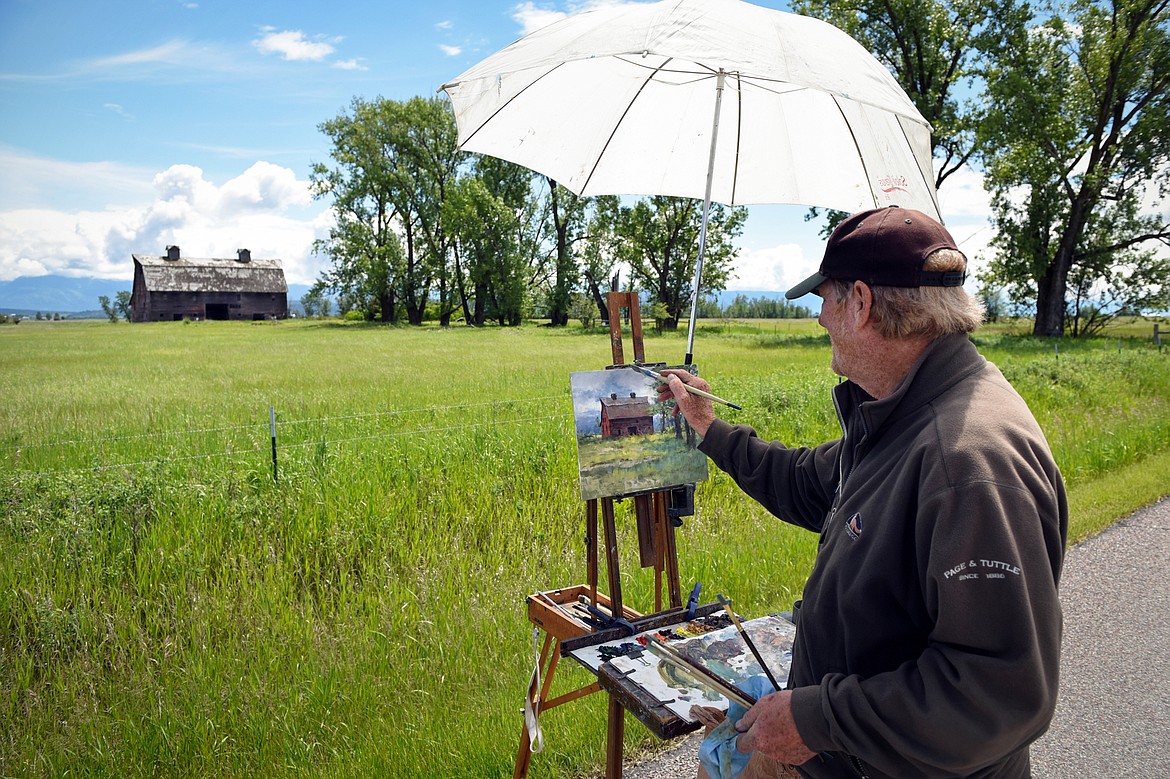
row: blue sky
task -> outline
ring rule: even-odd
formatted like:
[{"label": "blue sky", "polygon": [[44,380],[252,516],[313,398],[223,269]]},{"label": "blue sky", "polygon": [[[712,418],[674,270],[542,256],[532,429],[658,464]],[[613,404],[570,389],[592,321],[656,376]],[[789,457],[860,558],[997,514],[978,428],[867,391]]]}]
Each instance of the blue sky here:
[{"label": "blue sky", "polygon": [[[528,2],[481,0],[284,2],[223,0],[0,0],[0,281],[49,274],[129,279],[132,273],[131,253],[162,253],[167,244],[178,244],[186,256],[233,256],[236,248],[250,248],[254,256],[281,258],[291,283],[312,283],[326,262],[312,254],[312,241],[327,234],[331,219],[327,203],[310,199],[307,176],[313,162],[329,162],[329,144],[317,125],[343,112],[355,96],[398,99],[434,94],[440,85],[533,28],[607,0]],[[731,289],[784,289],[815,270],[822,247],[817,225],[804,222],[802,206],[752,207]],[[975,173],[947,182],[940,195],[945,220],[968,255],[976,258],[989,239],[986,198]],[[757,0],[758,4],[788,10],[785,2]]]}]

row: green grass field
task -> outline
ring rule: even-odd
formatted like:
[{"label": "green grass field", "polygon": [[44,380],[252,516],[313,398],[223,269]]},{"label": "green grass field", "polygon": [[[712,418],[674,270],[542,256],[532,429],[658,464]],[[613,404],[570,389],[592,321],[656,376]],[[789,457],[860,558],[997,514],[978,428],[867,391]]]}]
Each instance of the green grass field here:
[{"label": "green grass field", "polygon": [[[580,500],[568,374],[609,364],[609,334],[578,329],[403,329],[332,322],[107,324],[28,321],[0,328],[0,746],[0,776],[505,777],[512,773],[534,645],[523,596],[584,581],[584,507]],[[1006,325],[979,335],[975,341],[1018,387],[1038,416],[1069,484],[1076,539],[1170,491],[1170,356],[1137,334],[1055,343],[1014,335]],[[746,407],[720,414],[793,444],[814,444],[836,435],[827,342],[814,322],[712,322],[696,336],[697,362],[718,393]],[[683,587],[702,580],[706,594],[728,593],[749,616],[788,608],[810,567],[816,538],[775,521],[715,469],[696,494],[698,512],[679,532]],[[545,751],[533,758],[531,777],[595,776],[604,758],[605,701],[597,694],[547,713]],[[626,602],[649,611],[653,576],[637,568],[636,534],[628,500],[618,505]],[[647,334],[647,358],[678,363],[686,350],[684,334]],[[592,680],[567,661],[558,669],[554,695]],[[627,752],[648,746],[651,736],[631,718],[627,730]],[[275,411],[279,477],[273,481],[269,408]]]}]

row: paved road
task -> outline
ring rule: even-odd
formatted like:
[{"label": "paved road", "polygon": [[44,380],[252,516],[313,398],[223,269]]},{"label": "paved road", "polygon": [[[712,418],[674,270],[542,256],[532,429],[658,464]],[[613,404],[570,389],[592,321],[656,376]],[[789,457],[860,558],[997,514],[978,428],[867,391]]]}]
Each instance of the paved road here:
[{"label": "paved road", "polygon": [[1054,721],[1048,733],[1033,746],[1034,775],[1039,779],[1062,779],[1074,777],[1108,777],[1112,779],[1170,779],[1170,581],[1170,500],[1164,500],[1125,519],[1068,552],[1060,589],[1065,619],[1060,696]]},{"label": "paved road", "polygon": [[[1061,690],[1054,722],[1049,732],[1033,746],[1033,774],[1038,779],[1170,779],[1170,498],[1119,521],[1106,531],[1068,550],[1061,586],[1065,625],[1061,671]],[[694,776],[699,738],[693,735],[656,759],[625,767],[624,779],[685,779]]]}]

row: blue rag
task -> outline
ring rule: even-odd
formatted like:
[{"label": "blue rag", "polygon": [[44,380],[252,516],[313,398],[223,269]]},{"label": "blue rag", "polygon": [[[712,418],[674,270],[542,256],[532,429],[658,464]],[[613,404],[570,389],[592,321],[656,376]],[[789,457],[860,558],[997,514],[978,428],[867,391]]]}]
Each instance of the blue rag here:
[{"label": "blue rag", "polygon": [[[704,739],[699,748],[699,760],[711,779],[735,779],[747,766],[751,753],[740,752],[735,745],[739,734],[735,729],[735,723],[746,714],[746,709],[734,702],[730,702],[726,719],[710,732]],[[776,691],[765,675],[757,675],[736,686],[757,699]]]}]

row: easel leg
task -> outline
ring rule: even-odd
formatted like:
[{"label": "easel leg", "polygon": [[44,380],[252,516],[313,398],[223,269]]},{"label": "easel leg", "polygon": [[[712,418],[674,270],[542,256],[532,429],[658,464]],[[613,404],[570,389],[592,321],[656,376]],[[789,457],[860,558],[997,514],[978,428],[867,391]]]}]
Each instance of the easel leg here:
[{"label": "easel leg", "polygon": [[514,779],[526,779],[532,755],[528,732],[526,726],[522,725],[522,730],[520,740],[520,745],[513,775]]},{"label": "easel leg", "polygon": [[[560,653],[555,651],[549,661],[549,649],[554,646],[554,637],[547,633],[538,662],[542,684],[537,698],[534,702],[537,706],[538,717],[542,706],[547,697]],[[525,779],[531,760],[531,747],[529,735],[526,724],[522,724],[522,729],[519,748],[514,773],[514,779]],[[559,640],[555,640],[555,646],[559,648]],[[547,660],[548,667],[544,668]]]},{"label": "easel leg", "polygon": [[666,570],[671,608],[677,608],[683,606],[678,560],[675,528],[665,513],[665,502],[662,507],[663,516],[664,534],[663,544],[666,548]]},{"label": "easel leg", "polygon": [[624,710],[620,703],[611,695],[609,699],[607,739],[607,756],[606,779],[621,779],[624,747]]},{"label": "easel leg", "polygon": [[617,541],[613,498],[604,498],[601,502],[603,524],[605,537],[607,570],[610,589],[611,613],[615,615],[623,615],[623,606],[618,558]]},{"label": "easel leg", "polygon": [[586,572],[587,578],[586,582],[590,590],[590,600],[593,605],[597,606],[598,564],[598,502],[595,498],[586,502],[586,539],[587,551]]},{"label": "easel leg", "polygon": [[654,589],[655,595],[655,612],[662,611],[662,579],[663,573],[666,568],[667,544],[667,532],[668,522],[666,512],[666,492],[655,492],[653,496],[653,517],[657,542],[656,546],[655,577]]}]

